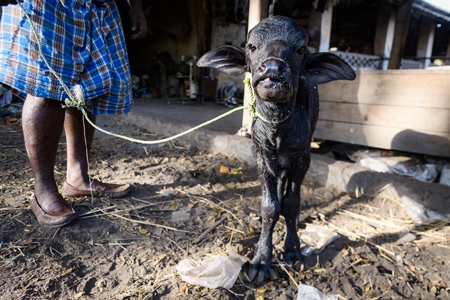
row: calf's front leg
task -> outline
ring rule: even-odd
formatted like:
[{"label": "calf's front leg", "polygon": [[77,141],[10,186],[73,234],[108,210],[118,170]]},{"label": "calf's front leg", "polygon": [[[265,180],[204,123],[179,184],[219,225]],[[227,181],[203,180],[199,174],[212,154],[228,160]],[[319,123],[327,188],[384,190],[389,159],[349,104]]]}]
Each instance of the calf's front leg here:
[{"label": "calf's front leg", "polygon": [[250,264],[249,276],[252,281],[257,277],[257,283],[263,282],[265,277],[268,273],[271,266],[272,254],[272,235],[274,227],[279,218],[281,209],[277,194],[277,179],[271,175],[263,172],[261,176],[260,175],[262,190],[261,215],[262,221],[262,228],[260,237],[256,247],[256,252],[254,257]]}]

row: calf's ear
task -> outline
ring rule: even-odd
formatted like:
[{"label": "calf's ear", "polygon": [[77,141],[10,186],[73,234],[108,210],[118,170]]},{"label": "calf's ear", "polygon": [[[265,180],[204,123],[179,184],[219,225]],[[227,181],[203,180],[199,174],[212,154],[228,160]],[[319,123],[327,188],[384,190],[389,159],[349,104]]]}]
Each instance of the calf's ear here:
[{"label": "calf's ear", "polygon": [[213,68],[225,74],[233,77],[237,77],[241,75],[245,72],[245,53],[242,49],[232,46],[222,46],[208,52],[201,57],[197,62],[197,66],[202,67],[206,67]]},{"label": "calf's ear", "polygon": [[304,71],[304,75],[310,83],[319,84],[326,83],[335,80],[352,80],[356,78],[356,75],[353,69],[344,61],[336,55],[331,53],[314,53],[309,56],[305,63]]}]

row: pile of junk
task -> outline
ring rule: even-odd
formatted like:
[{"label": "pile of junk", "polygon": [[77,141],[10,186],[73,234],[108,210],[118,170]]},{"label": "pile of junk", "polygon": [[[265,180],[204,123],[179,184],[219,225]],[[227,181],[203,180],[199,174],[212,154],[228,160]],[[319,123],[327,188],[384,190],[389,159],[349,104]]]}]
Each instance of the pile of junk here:
[{"label": "pile of junk", "polygon": [[232,83],[223,83],[219,89],[217,95],[217,102],[231,108],[241,106],[243,105],[244,92],[242,90],[238,89],[236,85]]},{"label": "pile of junk", "polygon": [[150,93],[149,92],[149,79],[150,79],[149,75],[145,74],[141,75],[141,77],[140,77],[136,75],[132,74],[131,78],[132,84],[133,98],[137,99],[142,97],[142,95]]},{"label": "pile of junk", "polygon": [[218,89],[218,80],[214,77],[200,75],[201,71],[196,66],[197,57],[194,55],[181,55],[180,59],[180,63],[176,63],[168,52],[157,52],[149,63],[138,67],[132,75],[132,84],[133,96],[135,99],[140,98],[145,94],[149,98],[178,97],[180,101],[204,103],[204,101],[211,102],[226,106],[231,108],[243,105],[244,92],[243,91],[243,86],[238,86],[234,83],[226,81]]},{"label": "pile of junk", "polygon": [[17,97],[11,94],[11,92],[0,86],[0,124],[17,122],[21,117],[24,101]]}]

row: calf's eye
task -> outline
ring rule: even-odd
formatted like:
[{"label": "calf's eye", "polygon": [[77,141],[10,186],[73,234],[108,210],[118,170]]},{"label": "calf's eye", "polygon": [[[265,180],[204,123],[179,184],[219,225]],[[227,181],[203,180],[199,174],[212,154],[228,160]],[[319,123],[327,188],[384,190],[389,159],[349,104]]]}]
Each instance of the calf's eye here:
[{"label": "calf's eye", "polygon": [[304,53],[305,49],[305,47],[303,46],[297,49],[297,53],[302,54]]},{"label": "calf's eye", "polygon": [[249,43],[248,48],[251,52],[253,52],[257,49],[255,45],[251,44],[250,45]]}]

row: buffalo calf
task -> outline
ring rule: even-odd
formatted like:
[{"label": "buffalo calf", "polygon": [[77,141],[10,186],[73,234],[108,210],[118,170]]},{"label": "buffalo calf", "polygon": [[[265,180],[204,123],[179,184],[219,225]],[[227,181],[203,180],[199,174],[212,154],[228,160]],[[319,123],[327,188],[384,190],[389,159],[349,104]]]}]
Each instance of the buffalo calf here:
[{"label": "buffalo calf", "polygon": [[339,79],[353,80],[356,76],[352,68],[333,53],[310,53],[307,46],[308,38],[307,31],[290,18],[275,16],[263,20],[249,32],[245,49],[229,46],[221,46],[205,54],[198,62],[198,67],[210,67],[233,77],[242,76],[247,70],[252,76],[251,84],[256,98],[256,108],[260,117],[255,119],[252,126],[252,138],[256,151],[257,166],[262,188],[262,200],[261,207],[262,229],[254,257],[250,264],[249,277],[259,283],[263,281],[269,270],[272,258],[272,232],[281,212],[285,219],[287,228],[284,245],[284,261],[291,264],[302,261],[299,239],[297,232],[298,226],[300,199],[300,186],[310,164],[310,144],[319,112],[319,99],[316,85]]}]

